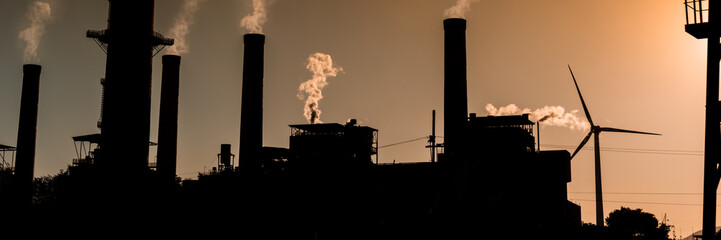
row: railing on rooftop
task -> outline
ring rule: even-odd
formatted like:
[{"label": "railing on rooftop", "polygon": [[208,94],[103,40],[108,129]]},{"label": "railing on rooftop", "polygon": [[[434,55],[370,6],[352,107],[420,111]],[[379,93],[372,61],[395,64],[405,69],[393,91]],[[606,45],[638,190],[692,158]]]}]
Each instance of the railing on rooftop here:
[{"label": "railing on rooftop", "polygon": [[89,165],[93,165],[94,163],[94,159],[89,157],[85,157],[87,158],[82,158],[80,159],[76,158],[72,160],[73,167],[74,166]]},{"label": "railing on rooftop", "polygon": [[686,25],[692,24],[708,23],[708,0],[684,0],[686,17]]}]

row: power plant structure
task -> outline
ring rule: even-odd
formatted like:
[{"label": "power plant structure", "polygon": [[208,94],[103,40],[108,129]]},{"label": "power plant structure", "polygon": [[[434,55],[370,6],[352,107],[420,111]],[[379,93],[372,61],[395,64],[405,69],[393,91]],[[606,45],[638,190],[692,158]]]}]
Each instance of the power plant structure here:
[{"label": "power plant structure", "polygon": [[721,140],[719,133],[721,131],[719,110],[721,106],[719,99],[719,63],[721,59],[721,31],[716,27],[721,21],[721,7],[716,0],[709,0],[705,3],[701,0],[684,0],[686,18],[685,31],[698,39],[707,39],[707,56],[705,121],[704,166],[702,229],[702,239],[712,239],[716,236],[717,200],[717,194],[721,172],[719,166],[721,154],[719,147]]},{"label": "power plant structure", "polygon": [[180,65],[181,57],[176,55],[164,55],[162,58],[163,63],[162,74],[161,96],[159,120],[157,155],[157,172],[165,178],[171,180],[176,177],[177,161],[177,140],[178,118],[179,79]]},{"label": "power plant structure", "polygon": [[258,174],[260,170],[260,165],[259,161],[262,146],[263,114],[263,85],[264,53],[265,35],[259,34],[246,34],[243,36],[244,42],[243,69],[240,134],[240,142],[238,159],[239,165],[239,169],[249,174]]},{"label": "power plant structure", "polygon": [[154,22],[154,0],[135,2],[116,0],[109,0],[108,29],[100,31],[87,31],[87,37],[95,40],[103,49],[107,55],[106,70],[102,107],[101,134],[101,152],[96,153],[99,158],[96,163],[99,167],[115,174],[127,174],[136,175],[141,174],[148,169],[148,148],[150,129],[150,99],[153,56],[163,47],[173,44],[173,39],[166,38],[153,30]]},{"label": "power plant structure", "polygon": [[[3,163],[0,181],[0,192],[7,193],[7,198],[0,200],[0,203],[8,203],[20,209],[26,209],[30,207],[32,203],[35,159],[39,94],[40,75],[42,66],[34,64],[25,64],[23,67],[23,76],[17,142],[17,147],[6,146],[2,145],[2,157]],[[5,156],[8,151],[13,152],[13,158],[8,166]]]},{"label": "power plant structure", "polygon": [[[466,19],[454,18],[444,19],[444,143],[436,143],[434,111],[430,162],[388,164],[378,163],[379,130],[351,119],[345,123],[290,124],[289,148],[263,147],[263,88],[265,35],[252,33],[244,35],[240,136],[237,166],[230,144],[221,144],[216,167],[198,175],[198,179],[176,182],[180,56],[164,55],[159,123],[157,166],[151,169],[148,159],[150,112],[150,88],[152,57],[163,47],[174,42],[153,31],[153,1],[134,2],[110,0],[108,30],[86,32],[108,53],[100,125],[101,133],[73,137],[78,155],[72,162],[64,187],[50,205],[63,215],[83,219],[122,221],[120,217],[143,216],[160,221],[173,221],[182,216],[197,221],[199,226],[218,227],[217,223],[233,225],[237,236],[254,236],[260,233],[269,238],[302,239],[439,239],[500,237],[512,232],[515,239],[545,234],[570,238],[581,223],[579,206],[568,201],[567,184],[571,181],[570,154],[566,151],[541,151],[535,149],[534,124],[527,115],[480,117],[468,112],[466,62]],[[28,159],[27,153],[20,154],[21,148],[29,149],[18,141],[15,181],[20,181],[21,158]],[[527,218],[534,222],[519,226]],[[494,234],[478,229],[493,229]]]}]

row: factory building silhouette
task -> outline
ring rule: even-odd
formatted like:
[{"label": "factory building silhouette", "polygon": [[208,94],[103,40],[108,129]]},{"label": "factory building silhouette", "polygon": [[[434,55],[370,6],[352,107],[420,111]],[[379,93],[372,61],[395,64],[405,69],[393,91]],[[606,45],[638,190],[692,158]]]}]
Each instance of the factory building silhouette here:
[{"label": "factory building silhouette", "polygon": [[[176,177],[178,102],[180,56],[164,55],[162,77],[157,164],[148,162],[150,116],[150,85],[152,58],[164,45],[172,45],[173,41],[153,31],[153,1],[134,2],[110,0],[108,30],[88,32],[87,36],[96,40],[107,53],[106,75],[104,79],[100,133],[73,137],[78,155],[72,162],[66,182],[50,209],[80,219],[98,219],[118,221],[117,216],[138,215],[149,221],[178,219],[181,215],[197,221],[197,226],[234,225],[233,235],[244,236],[261,233],[265,236],[292,239],[446,239],[472,237],[501,237],[510,234],[513,238],[550,234],[568,237],[581,225],[579,206],[568,201],[566,185],[571,181],[570,154],[566,151],[541,151],[536,149],[532,123],[527,115],[479,117],[467,110],[466,45],[466,19],[449,18],[443,21],[445,37],[444,112],[444,144],[433,144],[433,162],[381,164],[377,161],[379,130],[369,126],[362,126],[352,119],[345,123],[290,124],[289,148],[262,147],[264,46],[266,35],[247,33],[244,37],[240,140],[237,162],[229,144],[220,144],[217,167],[199,175],[197,180],[181,180]],[[7,180],[3,171],[1,186],[16,185],[25,190],[16,195],[29,199],[26,172],[20,172],[21,144],[18,140],[18,161],[14,179]]]}]

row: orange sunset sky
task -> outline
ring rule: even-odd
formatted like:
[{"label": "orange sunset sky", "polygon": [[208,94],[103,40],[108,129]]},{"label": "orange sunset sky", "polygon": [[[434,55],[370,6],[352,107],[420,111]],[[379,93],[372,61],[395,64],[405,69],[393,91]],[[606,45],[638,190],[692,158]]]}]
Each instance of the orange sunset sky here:
[{"label": "orange sunset sky", "polygon": [[[571,65],[595,123],[603,126],[662,133],[658,136],[603,133],[601,137],[605,215],[622,206],[644,209],[662,219],[665,213],[678,237],[701,229],[706,51],[706,40],[697,40],[684,32],[685,10],[681,0],[508,0],[500,1],[480,0],[472,3],[467,16],[468,112],[486,116],[487,103],[499,107],[511,104],[532,110],[546,106],[562,106],[566,111],[581,110],[575,115],[585,120],[567,65]],[[318,52],[329,54],[344,71],[329,79],[320,102],[323,122],[342,122],[355,117],[361,124],[379,129],[381,146],[430,135],[432,110],[438,110],[437,132],[443,137],[443,11],[454,4],[456,0],[304,0],[300,1],[270,0],[265,24],[264,146],[288,147],[289,124],[304,124],[303,101],[297,98],[298,85],[313,76],[304,66],[309,55]],[[239,135],[243,29],[239,19],[252,12],[251,0],[202,0],[186,39],[190,51],[182,55],[179,109],[178,176],[191,179],[216,165],[220,144],[230,143],[237,154]],[[92,40],[85,37],[85,30],[105,30],[108,2],[104,0],[47,0],[53,10],[38,48],[39,63],[44,67],[41,75],[35,176],[54,174],[69,165],[76,156],[71,136],[97,133],[101,93],[100,79],[105,73],[105,54]],[[16,145],[24,45],[17,34],[31,24],[25,15],[31,0],[0,1],[0,144]],[[569,185],[569,200],[581,205],[583,222],[594,222],[593,151],[583,150],[572,161],[572,181]],[[430,161],[425,141],[418,141],[379,149],[380,163]],[[587,132],[558,126],[541,126],[542,149],[574,149]],[[166,34],[174,23],[182,5],[180,0],[155,0],[155,30]],[[160,87],[160,57],[154,57],[150,140],[157,141],[157,123]],[[156,153],[151,149],[151,162]]]}]

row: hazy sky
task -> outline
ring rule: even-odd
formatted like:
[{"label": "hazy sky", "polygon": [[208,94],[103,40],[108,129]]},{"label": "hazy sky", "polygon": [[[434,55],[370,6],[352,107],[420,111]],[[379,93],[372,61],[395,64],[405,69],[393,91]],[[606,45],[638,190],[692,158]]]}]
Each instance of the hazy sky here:
[{"label": "hazy sky", "polygon": [[[563,106],[569,111],[582,109],[566,65],[571,65],[595,122],[599,125],[662,133],[660,137],[605,133],[601,135],[601,146],[607,148],[688,150],[688,155],[602,151],[605,214],[622,206],[641,208],[654,214],[660,219],[666,214],[678,235],[701,229],[702,155],[703,149],[706,41],[695,39],[683,31],[685,13],[680,0],[545,0],[490,1],[481,0],[474,3],[467,17],[468,77],[469,111],[484,115],[486,103],[498,107],[512,104],[533,109],[545,106]],[[291,1],[273,0],[267,7],[267,22],[262,26],[265,35],[264,146],[288,147],[289,124],[306,123],[303,113],[304,100],[297,99],[297,87],[313,75],[304,67],[307,57],[316,52],[328,53],[344,71],[329,79],[320,105],[323,122],[344,122],[349,118],[357,118],[361,124],[380,129],[380,146],[426,136],[430,133],[431,110],[438,110],[438,134],[443,137],[443,11],[454,4],[456,0],[350,0],[346,1],[316,0]],[[253,11],[250,0],[207,0],[200,3],[186,40],[190,51],[182,56],[179,108],[178,175],[188,179],[216,165],[220,144],[230,143],[237,154],[239,135],[243,32],[239,19]],[[70,137],[100,132],[96,127],[100,109],[100,78],[104,76],[106,55],[92,40],[85,37],[85,30],[105,30],[108,2],[104,0],[48,0],[53,11],[38,49],[39,62],[42,66],[35,176],[53,174],[70,164],[76,154]],[[31,24],[25,15],[31,0],[0,1],[0,144],[16,145],[24,44],[17,35]],[[582,219],[587,222],[595,222],[593,172],[593,151],[582,151],[572,162],[572,181],[569,185],[569,198],[582,206]],[[429,161],[429,154],[423,140],[380,149],[380,163]],[[562,127],[543,126],[542,144],[575,147],[587,133]],[[183,5],[181,0],[156,0],[155,30],[167,34]],[[154,60],[151,131],[151,140],[156,141],[160,83],[160,56]],[[656,193],[652,194],[620,194],[616,193]]]}]

